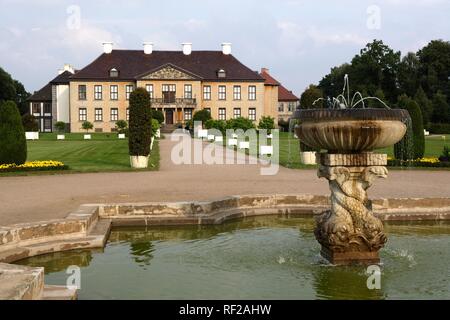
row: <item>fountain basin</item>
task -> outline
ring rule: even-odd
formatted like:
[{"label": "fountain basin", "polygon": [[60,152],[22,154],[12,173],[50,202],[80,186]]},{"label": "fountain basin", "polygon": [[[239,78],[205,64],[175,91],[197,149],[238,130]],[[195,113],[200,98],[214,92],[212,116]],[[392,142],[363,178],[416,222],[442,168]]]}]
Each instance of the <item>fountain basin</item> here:
[{"label": "fountain basin", "polygon": [[404,122],[409,116],[408,111],[403,109],[382,109],[367,108],[363,109],[317,109],[299,110],[294,114],[294,118],[302,120],[296,131],[296,133],[303,143],[317,150],[326,150],[330,153],[354,153],[369,152],[375,149],[391,146],[401,140],[407,129]]}]

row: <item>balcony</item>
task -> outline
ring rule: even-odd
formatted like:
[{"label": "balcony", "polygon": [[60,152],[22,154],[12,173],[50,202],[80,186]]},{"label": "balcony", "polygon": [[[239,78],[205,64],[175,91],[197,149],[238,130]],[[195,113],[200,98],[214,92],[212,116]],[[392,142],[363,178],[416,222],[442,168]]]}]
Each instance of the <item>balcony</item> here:
[{"label": "balcony", "polygon": [[195,98],[181,98],[165,97],[163,98],[153,98],[151,99],[152,107],[166,107],[170,106],[177,107],[189,107],[194,108],[198,105]]}]

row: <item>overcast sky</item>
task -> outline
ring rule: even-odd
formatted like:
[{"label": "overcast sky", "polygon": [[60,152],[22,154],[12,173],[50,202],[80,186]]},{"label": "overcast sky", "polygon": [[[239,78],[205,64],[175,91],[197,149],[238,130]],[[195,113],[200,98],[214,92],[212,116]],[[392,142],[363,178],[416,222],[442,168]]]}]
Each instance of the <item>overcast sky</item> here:
[{"label": "overcast sky", "polygon": [[220,42],[231,42],[233,54],[242,62],[254,70],[267,66],[273,76],[298,95],[310,83],[317,83],[332,67],[348,61],[368,42],[375,38],[382,40],[396,50],[400,50],[404,53],[416,50],[433,39],[450,40],[450,0],[338,0],[333,1],[317,0],[313,1],[295,0],[209,0],[160,0],[156,1],[132,0],[59,1],[55,0],[0,0],[0,65],[25,85],[26,89],[31,92],[40,88],[53,78],[64,63],[69,63],[78,68],[84,67],[102,53],[101,41],[114,41],[116,48],[141,49],[143,40],[155,42],[155,50],[179,50],[181,42],[192,42],[194,50],[220,50]]}]

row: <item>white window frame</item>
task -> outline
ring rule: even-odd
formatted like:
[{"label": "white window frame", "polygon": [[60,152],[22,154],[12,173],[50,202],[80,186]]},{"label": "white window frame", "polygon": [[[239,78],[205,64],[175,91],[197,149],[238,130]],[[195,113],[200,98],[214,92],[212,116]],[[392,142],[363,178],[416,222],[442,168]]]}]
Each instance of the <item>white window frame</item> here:
[{"label": "white window frame", "polygon": [[226,122],[226,108],[219,108],[218,111],[218,120],[225,120]]},{"label": "white window frame", "polygon": [[126,100],[129,100],[130,98],[131,91],[132,93],[134,89],[134,85],[126,85]]},{"label": "white window frame", "polygon": [[103,97],[102,92],[103,86],[101,85],[94,85],[94,100],[102,100]]},{"label": "white window frame", "polygon": [[203,86],[203,100],[211,100],[211,87],[210,85],[207,85]]},{"label": "white window frame", "polygon": [[239,118],[237,117],[241,117],[241,108],[234,108],[233,111],[233,115],[234,119]]},{"label": "white window frame", "polygon": [[118,108],[111,108],[110,111],[110,121],[118,121],[119,119],[119,113]]},{"label": "white window frame", "polygon": [[219,85],[218,88],[218,100],[224,101],[225,99],[226,101],[226,86],[224,85]]},{"label": "white window frame", "polygon": [[79,121],[87,121],[87,108],[79,108]]},{"label": "white window frame", "polygon": [[153,94],[154,92],[153,87],[154,89],[153,84],[147,84],[146,87],[146,91],[149,93],[150,99],[153,99]]},{"label": "white window frame", "polygon": [[237,85],[233,86],[233,100],[241,100],[241,87],[240,85]]},{"label": "white window frame", "polygon": [[185,121],[192,120],[192,109],[185,109],[184,112],[184,119]]},{"label": "white window frame", "polygon": [[96,122],[102,122],[103,120],[103,109],[101,108],[95,108],[94,113],[94,118]]},{"label": "white window frame", "polygon": [[187,99],[191,99],[193,98],[192,91],[192,85],[190,84],[185,84],[184,87],[184,98]]},{"label": "white window frame", "polygon": [[111,85],[110,88],[110,100],[118,100],[118,85]]},{"label": "white window frame", "polygon": [[254,101],[255,99],[256,101],[256,86],[254,85],[250,85],[248,88],[248,100]]},{"label": "white window frame", "polygon": [[248,112],[248,116],[249,120],[254,121],[256,121],[256,108],[249,108]]}]

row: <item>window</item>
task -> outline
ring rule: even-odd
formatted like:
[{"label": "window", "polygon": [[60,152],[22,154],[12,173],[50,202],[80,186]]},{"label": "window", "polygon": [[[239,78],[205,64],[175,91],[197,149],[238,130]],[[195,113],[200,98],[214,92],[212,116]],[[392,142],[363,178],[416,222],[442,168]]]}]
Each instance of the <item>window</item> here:
[{"label": "window", "polygon": [[217,74],[218,78],[224,78],[226,77],[226,73],[224,69],[221,69],[217,71]]},{"label": "window", "polygon": [[220,85],[219,88],[219,100],[226,100],[226,86]]},{"label": "window", "polygon": [[288,111],[290,111],[290,112],[295,110],[295,102],[289,102],[288,107]]},{"label": "window", "polygon": [[226,109],[224,108],[219,108],[219,120],[226,120]]},{"label": "window", "polygon": [[43,106],[44,112],[44,114],[51,114],[52,112],[52,107],[51,103],[44,103],[44,108]]},{"label": "window", "polygon": [[79,100],[86,100],[86,85],[80,85],[79,84],[78,89]]},{"label": "window", "polygon": [[79,121],[87,121],[87,109],[85,108],[79,108]]},{"label": "window", "polygon": [[241,117],[241,108],[234,108],[234,110],[233,115],[235,119]]},{"label": "window", "polygon": [[97,100],[102,100],[102,86],[100,85],[95,85],[94,88],[94,99]]},{"label": "window", "polygon": [[102,108],[95,108],[95,121],[100,122],[98,121],[103,121],[103,113]]},{"label": "window", "polygon": [[112,118],[109,120],[113,121],[117,121],[119,120],[118,117],[118,109],[116,108],[111,108],[110,118]]},{"label": "window", "polygon": [[111,85],[110,88],[110,99],[113,100],[118,100],[118,86],[116,85]]},{"label": "window", "polygon": [[234,86],[233,89],[233,99],[236,100],[241,100],[241,86]]},{"label": "window", "polygon": [[110,70],[110,77],[113,78],[117,78],[119,75],[119,73],[117,69],[114,68]]},{"label": "window", "polygon": [[129,121],[129,113],[130,109],[128,107],[126,110],[126,120]]},{"label": "window", "polygon": [[211,100],[211,86],[207,85],[209,86],[204,86],[203,89],[203,99],[206,100]]},{"label": "window", "polygon": [[248,99],[251,100],[256,100],[256,86],[249,86],[248,91]]},{"label": "window", "polygon": [[249,108],[249,119],[253,121],[256,121],[256,108]]},{"label": "window", "polygon": [[44,131],[47,132],[51,132],[52,130],[52,119],[50,118],[44,118]]},{"label": "window", "polygon": [[32,111],[33,113],[37,113],[40,114],[40,103],[33,103],[32,106]]},{"label": "window", "polygon": [[151,84],[147,84],[146,87],[146,91],[149,93],[150,99],[153,99],[153,85]]},{"label": "window", "polygon": [[184,87],[184,98],[187,99],[192,99],[192,85],[188,84],[187,83]]},{"label": "window", "polygon": [[284,112],[284,103],[282,102],[280,102],[278,106],[278,111],[280,112]]},{"label": "window", "polygon": [[134,90],[134,86],[132,85],[126,85],[126,100],[129,100],[131,92]]},{"label": "window", "polygon": [[184,120],[192,120],[192,109],[186,109],[184,112]]},{"label": "window", "polygon": [[163,102],[166,103],[173,103],[175,102],[176,92],[176,85],[172,84],[164,84],[162,86]]}]

